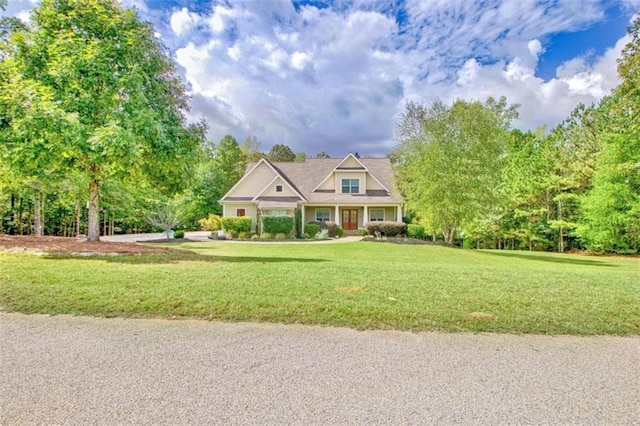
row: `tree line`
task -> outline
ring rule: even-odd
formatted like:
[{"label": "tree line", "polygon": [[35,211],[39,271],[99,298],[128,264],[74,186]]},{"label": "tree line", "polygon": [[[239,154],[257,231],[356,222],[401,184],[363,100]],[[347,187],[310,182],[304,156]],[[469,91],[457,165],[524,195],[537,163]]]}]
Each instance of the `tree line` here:
[{"label": "tree line", "polygon": [[[188,123],[188,97],[171,55],[149,24],[141,21],[136,12],[113,0],[43,0],[34,10],[28,23],[8,18],[0,19],[0,233],[68,236],[86,234],[89,240],[97,240],[101,234],[150,231],[151,216],[180,217],[183,229],[197,228],[198,220],[221,211],[218,200],[240,179],[248,163],[264,158],[274,161],[304,161],[307,156],[279,143],[265,153],[254,135],[239,143],[229,134],[216,144],[206,139],[206,122]],[[397,176],[397,185],[405,198],[409,222],[420,222],[433,237],[470,246],[538,250],[586,249],[599,252],[636,253],[640,250],[640,59],[638,55],[640,18],[628,29],[631,39],[618,63],[621,85],[596,105],[579,105],[565,121],[554,129],[522,132],[512,127],[519,109],[502,99],[490,98],[482,102],[458,100],[449,106],[438,100],[428,104],[408,102],[397,124],[397,145],[390,154]],[[329,157],[324,151],[315,157]]]},{"label": "tree line", "polygon": [[458,100],[449,106],[437,100],[428,105],[408,102],[397,126],[398,143],[391,155],[397,172],[397,183],[413,216],[408,219],[422,223],[431,234],[449,243],[459,242],[474,247],[564,251],[576,249],[605,253],[640,253],[640,18],[628,30],[631,38],[618,62],[620,85],[596,105],[576,107],[569,117],[548,133],[543,129],[524,132],[512,128],[511,123],[517,116],[517,106],[507,104],[505,99],[490,98],[483,102]]}]

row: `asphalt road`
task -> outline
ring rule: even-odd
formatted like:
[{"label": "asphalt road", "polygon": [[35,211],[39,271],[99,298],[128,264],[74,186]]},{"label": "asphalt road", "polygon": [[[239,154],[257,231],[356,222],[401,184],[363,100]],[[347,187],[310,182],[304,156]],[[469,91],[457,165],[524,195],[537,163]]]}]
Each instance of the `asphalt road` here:
[{"label": "asphalt road", "polygon": [[235,324],[195,321],[138,320],[10,314],[0,313],[0,424],[414,424],[640,424],[640,337],[572,337],[411,333],[243,323]]}]

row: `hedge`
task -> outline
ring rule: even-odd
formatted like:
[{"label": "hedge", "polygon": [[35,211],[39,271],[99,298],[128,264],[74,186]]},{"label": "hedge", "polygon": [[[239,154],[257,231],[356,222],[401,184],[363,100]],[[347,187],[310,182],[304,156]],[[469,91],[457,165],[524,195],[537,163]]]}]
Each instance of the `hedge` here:
[{"label": "hedge", "polygon": [[312,238],[317,234],[319,233],[321,228],[319,227],[321,226],[316,223],[309,223],[305,225],[304,230],[305,234],[306,234],[311,238]]},{"label": "hedge", "polygon": [[221,218],[222,226],[225,231],[233,233],[251,232],[252,218],[248,216],[228,216]]},{"label": "hedge", "polygon": [[425,237],[425,230],[423,226],[422,225],[414,224],[408,224],[407,227],[407,236],[410,237],[418,239],[424,239]]},{"label": "hedge", "polygon": [[280,233],[288,235],[293,229],[294,223],[292,216],[282,215],[277,215],[275,216],[262,216],[262,231],[267,233],[278,234]]},{"label": "hedge", "polygon": [[407,225],[403,222],[385,221],[380,221],[378,222],[369,222],[365,224],[366,230],[369,235],[373,235],[378,231],[381,235],[390,236],[395,236],[403,234],[406,234]]}]

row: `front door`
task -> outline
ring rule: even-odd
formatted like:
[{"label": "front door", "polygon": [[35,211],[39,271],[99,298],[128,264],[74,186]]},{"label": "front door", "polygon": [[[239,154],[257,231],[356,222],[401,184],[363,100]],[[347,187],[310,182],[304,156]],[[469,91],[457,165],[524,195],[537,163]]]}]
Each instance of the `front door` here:
[{"label": "front door", "polygon": [[358,230],[358,209],[342,209],[342,228],[345,230]]}]

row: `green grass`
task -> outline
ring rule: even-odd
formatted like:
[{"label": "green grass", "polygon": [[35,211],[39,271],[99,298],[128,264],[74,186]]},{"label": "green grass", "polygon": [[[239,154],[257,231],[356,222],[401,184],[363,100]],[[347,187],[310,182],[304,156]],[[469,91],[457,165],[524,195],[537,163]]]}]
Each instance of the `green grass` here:
[{"label": "green grass", "polygon": [[[473,251],[430,246],[399,245],[364,242],[337,244],[280,244],[204,242],[178,245],[186,251],[167,255],[100,257],[46,257],[26,254],[0,253],[0,309],[10,312],[137,317],[182,317],[239,321],[258,321],[346,326],[361,329],[382,329],[565,334],[640,334],[640,260],[636,258],[598,257],[503,251]],[[478,318],[468,315],[475,312],[489,315]]]}]

